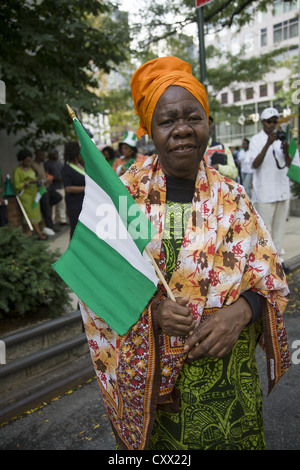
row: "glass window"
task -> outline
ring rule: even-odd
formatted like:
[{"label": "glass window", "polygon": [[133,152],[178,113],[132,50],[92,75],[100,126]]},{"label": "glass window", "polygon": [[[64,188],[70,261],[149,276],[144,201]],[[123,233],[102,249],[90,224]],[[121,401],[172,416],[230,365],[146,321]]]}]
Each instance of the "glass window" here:
[{"label": "glass window", "polygon": [[276,94],[282,89],[283,83],[282,81],[276,81],[278,82],[274,82],[274,94]]},{"label": "glass window", "polygon": [[267,84],[262,84],[264,85],[260,85],[259,89],[260,97],[264,97],[268,95],[268,88]]},{"label": "glass window", "polygon": [[221,103],[223,104],[227,104],[228,102],[228,93],[222,93],[221,96]]},{"label": "glass window", "polygon": [[280,15],[286,12],[291,11],[298,8],[298,0],[274,0],[273,5],[273,15],[276,16]]},{"label": "glass window", "polygon": [[235,90],[233,93],[233,101],[235,102],[240,101],[241,97],[241,93],[240,90]]},{"label": "glass window", "polygon": [[284,40],[299,36],[298,35],[298,20],[299,19],[295,18],[290,20],[275,24],[273,27],[273,37],[274,43],[278,43]]},{"label": "glass window", "polygon": [[267,45],[267,28],[262,28],[260,31],[260,47],[268,46]]},{"label": "glass window", "polygon": [[246,91],[246,99],[253,99],[254,93],[252,86],[251,88],[247,88]]},{"label": "glass window", "polygon": [[245,34],[244,43],[245,48],[247,52],[250,51],[252,51],[254,48],[254,36],[253,32],[252,32]]}]

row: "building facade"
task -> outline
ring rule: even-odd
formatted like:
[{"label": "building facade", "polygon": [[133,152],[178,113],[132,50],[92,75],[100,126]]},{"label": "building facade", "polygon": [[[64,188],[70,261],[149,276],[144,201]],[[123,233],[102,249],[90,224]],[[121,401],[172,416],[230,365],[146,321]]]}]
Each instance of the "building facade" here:
[{"label": "building facade", "polygon": [[[259,82],[252,82],[250,77],[248,83],[240,83],[236,82],[231,86],[220,91],[217,98],[224,107],[234,105],[239,107],[239,114],[238,118],[219,121],[215,119],[216,123],[216,135],[218,139],[232,146],[240,145],[244,137],[250,138],[261,129],[260,116],[262,110],[270,105],[277,108],[283,118],[290,117],[294,131],[297,136],[298,128],[297,109],[293,103],[287,103],[280,99],[280,91],[288,91],[293,86],[297,86],[299,75],[294,73],[291,68],[281,65],[282,61],[293,57],[299,60],[299,0],[293,0],[288,2],[281,0],[274,0],[273,5],[269,7],[267,11],[254,13],[252,22],[238,31],[233,28],[221,31],[218,35],[218,43],[222,52],[229,52],[233,55],[247,57],[257,56],[283,47],[287,48],[284,54],[277,55],[278,67],[275,71],[267,73]],[[216,35],[208,33],[205,37],[206,47],[216,42]]]}]

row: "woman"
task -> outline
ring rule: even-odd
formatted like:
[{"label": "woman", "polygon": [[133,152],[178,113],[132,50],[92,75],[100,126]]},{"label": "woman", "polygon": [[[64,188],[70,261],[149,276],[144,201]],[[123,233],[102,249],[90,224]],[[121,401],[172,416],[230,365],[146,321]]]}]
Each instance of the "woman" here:
[{"label": "woman", "polygon": [[109,146],[104,146],[106,147],[102,148],[101,152],[104,156],[107,162],[112,166],[117,158],[115,154],[115,152],[113,148]]},{"label": "woman", "polygon": [[[15,191],[19,198],[37,236],[39,240],[46,240],[48,237],[40,232],[39,224],[42,220],[40,206],[40,204],[34,205],[34,200],[37,194],[38,190],[37,184],[38,180],[35,172],[31,166],[32,154],[28,149],[18,151],[17,158],[20,164],[13,170],[13,183]],[[25,218],[23,223],[26,224]]]},{"label": "woman", "polygon": [[137,138],[149,133],[158,152],[142,164],[134,164],[122,177],[123,182],[157,228],[157,233],[148,246],[176,299],[174,303],[162,286],[142,313],[139,320],[122,338],[83,304],[82,312],[92,357],[106,407],[120,448],[162,450],[215,449],[265,449],[262,418],[262,396],[255,357],[257,341],[266,349],[270,391],[290,365],[285,329],[281,316],[286,306],[289,293],[284,273],[269,235],[242,187],[207,166],[203,159],[209,137],[208,119],[209,113],[207,92],[192,74],[190,65],[174,57],[165,57],[145,63],[133,75],[131,85],[135,108],[140,120]]},{"label": "woman", "polygon": [[123,141],[119,143],[119,149],[121,157],[116,159],[112,167],[116,172],[118,176],[120,176],[125,173],[128,169],[135,161],[137,155],[136,138],[136,134],[131,131],[125,133]]},{"label": "woman", "polygon": [[80,145],[76,140],[65,144],[64,152],[65,164],[62,170],[62,178],[65,190],[65,201],[70,224],[70,239],[72,238],[82,206],[84,196],[85,180],[85,173],[82,158],[80,154]]}]

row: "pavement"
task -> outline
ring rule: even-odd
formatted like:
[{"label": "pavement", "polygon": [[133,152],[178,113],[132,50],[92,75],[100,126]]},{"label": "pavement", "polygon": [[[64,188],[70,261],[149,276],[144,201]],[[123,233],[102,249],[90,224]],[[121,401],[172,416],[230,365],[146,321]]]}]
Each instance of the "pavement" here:
[{"label": "pavement", "polygon": [[[115,448],[115,442],[108,418],[100,396],[99,386],[95,378],[64,393],[36,408],[0,426],[0,450],[104,450],[112,452]],[[265,356],[261,348],[257,348],[257,360],[264,398],[263,405],[264,425],[266,441],[268,450],[300,450],[300,409],[299,405],[300,383],[300,299],[298,288],[300,281],[300,217],[289,217],[286,223],[286,230],[283,259],[293,272],[288,275],[288,281],[291,286],[291,299],[284,318],[287,330],[290,349],[293,365],[275,387],[268,397],[266,377]],[[64,229],[49,240],[50,249],[57,249],[62,253],[67,249],[69,242],[69,230]],[[74,295],[74,309],[78,301]]]}]

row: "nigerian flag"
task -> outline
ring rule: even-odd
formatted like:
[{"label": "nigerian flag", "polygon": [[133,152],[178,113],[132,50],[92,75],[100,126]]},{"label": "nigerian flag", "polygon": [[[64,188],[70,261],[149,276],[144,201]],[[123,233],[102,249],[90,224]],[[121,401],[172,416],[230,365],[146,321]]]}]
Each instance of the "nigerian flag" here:
[{"label": "nigerian flag", "polygon": [[300,183],[300,161],[299,152],[297,148],[297,144],[294,138],[289,139],[290,135],[290,130],[288,124],[286,132],[288,142],[290,139],[290,143],[288,148],[288,152],[292,159],[292,161],[288,171],[287,176],[294,181]]},{"label": "nigerian flag", "polygon": [[43,185],[41,185],[40,188],[39,188],[32,205],[33,210],[36,206],[37,206],[39,202],[42,197],[47,191],[46,187]]},{"label": "nigerian flag", "polygon": [[153,237],[156,231],[142,210],[135,202],[124,185],[78,121],[75,116],[73,123],[81,145],[81,153],[85,166],[85,194],[81,213],[68,249],[53,266],[57,273],[82,301],[98,316],[120,335],[125,334],[132,325],[136,322],[157,288],[158,280],[153,266],[147,255],[143,253],[146,246]]}]

